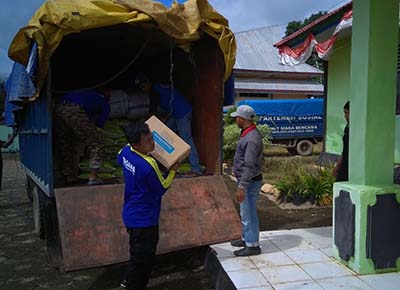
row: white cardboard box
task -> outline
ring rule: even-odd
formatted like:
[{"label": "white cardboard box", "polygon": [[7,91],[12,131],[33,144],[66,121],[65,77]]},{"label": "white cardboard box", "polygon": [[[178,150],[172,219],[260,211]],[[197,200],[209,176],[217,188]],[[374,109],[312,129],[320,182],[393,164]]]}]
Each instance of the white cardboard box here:
[{"label": "white cardboard box", "polygon": [[156,117],[152,116],[146,121],[152,133],[155,144],[155,148],[151,155],[165,167],[169,169],[177,162],[181,162],[189,155],[191,147],[185,142],[162,122]]}]

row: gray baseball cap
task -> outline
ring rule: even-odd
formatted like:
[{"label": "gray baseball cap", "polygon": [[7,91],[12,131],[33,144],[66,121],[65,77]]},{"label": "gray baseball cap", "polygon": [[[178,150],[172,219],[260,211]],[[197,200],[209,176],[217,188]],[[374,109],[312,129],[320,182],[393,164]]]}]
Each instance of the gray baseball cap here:
[{"label": "gray baseball cap", "polygon": [[254,116],[254,109],[251,107],[247,105],[241,105],[237,107],[236,111],[230,114],[231,117],[241,117],[247,120],[252,120]]}]

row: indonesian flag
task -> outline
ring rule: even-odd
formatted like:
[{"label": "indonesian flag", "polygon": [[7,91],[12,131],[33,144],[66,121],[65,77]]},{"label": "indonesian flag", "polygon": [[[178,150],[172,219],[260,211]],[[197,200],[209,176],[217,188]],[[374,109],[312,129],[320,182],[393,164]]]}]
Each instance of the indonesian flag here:
[{"label": "indonesian flag", "polygon": [[290,47],[286,45],[279,47],[280,63],[286,65],[290,65],[292,66],[301,64],[306,62],[311,55],[314,49],[317,53],[320,58],[324,60],[328,60],[332,50],[332,48],[337,38],[337,34],[346,29],[352,26],[352,9],[343,16],[341,22],[337,26],[332,36],[326,41],[321,43],[317,42],[314,35],[310,33],[304,42],[300,45],[294,48],[290,48]]}]

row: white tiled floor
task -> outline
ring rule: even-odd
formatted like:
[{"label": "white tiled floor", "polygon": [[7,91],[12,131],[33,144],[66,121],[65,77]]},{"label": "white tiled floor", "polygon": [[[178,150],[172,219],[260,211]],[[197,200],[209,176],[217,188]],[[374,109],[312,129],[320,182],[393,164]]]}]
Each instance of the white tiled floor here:
[{"label": "white tiled floor", "polygon": [[314,290],[318,289],[333,290],[339,289],[344,290],[400,290],[400,273],[393,273],[359,276],[332,258],[332,246],[331,227],[321,228],[301,229],[277,231],[262,232],[260,236],[260,242],[262,249],[262,255],[247,257],[234,257],[232,252],[236,249],[228,243],[213,246],[224,269],[238,290]]}]

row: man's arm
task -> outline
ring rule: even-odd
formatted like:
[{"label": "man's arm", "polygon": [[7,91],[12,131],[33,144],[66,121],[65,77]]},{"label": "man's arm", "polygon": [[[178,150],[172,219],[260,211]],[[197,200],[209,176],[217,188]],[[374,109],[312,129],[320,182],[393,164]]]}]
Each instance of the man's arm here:
[{"label": "man's arm", "polygon": [[154,169],[150,170],[147,176],[147,185],[151,192],[159,194],[161,196],[164,194],[171,185],[173,180],[175,176],[175,170],[170,170],[166,178],[163,177],[160,171],[158,174]]},{"label": "man's arm", "polygon": [[341,168],[342,164],[342,155],[337,161],[333,170],[333,174],[336,178],[338,176],[340,168]]},{"label": "man's arm", "polygon": [[254,176],[258,153],[259,153],[259,147],[256,142],[251,141],[246,144],[244,160],[243,170],[241,175],[236,193],[236,197],[238,202],[240,203],[244,201],[245,197],[245,192],[251,180]]},{"label": "man's arm", "polygon": [[242,189],[247,189],[248,186],[251,180],[254,176],[255,168],[256,170],[257,157],[259,153],[259,146],[255,143],[257,142],[249,141],[246,145],[245,151],[243,168],[238,187]]}]

